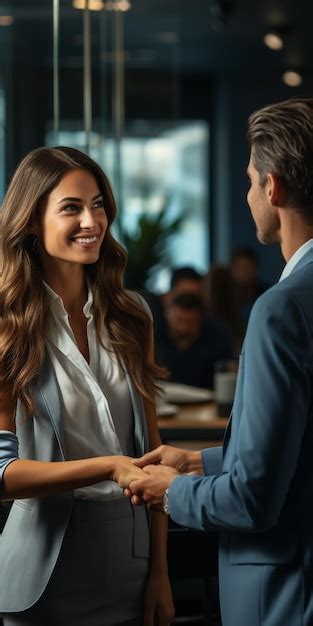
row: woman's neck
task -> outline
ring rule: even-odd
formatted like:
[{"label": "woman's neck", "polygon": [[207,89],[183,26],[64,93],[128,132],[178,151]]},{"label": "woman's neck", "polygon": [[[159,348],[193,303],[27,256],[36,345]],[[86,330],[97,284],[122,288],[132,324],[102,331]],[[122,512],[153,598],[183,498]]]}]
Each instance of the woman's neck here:
[{"label": "woman's neck", "polygon": [[61,272],[59,267],[57,271],[44,273],[43,277],[45,281],[53,291],[59,295],[63,301],[64,307],[70,317],[81,314],[83,307],[87,300],[88,294],[83,267],[81,266],[75,266],[72,265],[68,268],[63,268]]}]

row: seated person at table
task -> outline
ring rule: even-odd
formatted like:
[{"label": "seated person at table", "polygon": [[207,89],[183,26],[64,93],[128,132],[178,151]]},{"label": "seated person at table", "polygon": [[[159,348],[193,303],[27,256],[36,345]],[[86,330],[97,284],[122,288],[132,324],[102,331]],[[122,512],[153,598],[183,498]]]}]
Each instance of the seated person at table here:
[{"label": "seated person at table", "polygon": [[173,269],[170,281],[170,288],[168,292],[161,294],[156,294],[151,292],[143,295],[148,303],[152,313],[154,322],[154,329],[156,340],[157,342],[160,335],[163,334],[166,329],[165,308],[171,300],[182,293],[193,293],[202,296],[202,277],[192,266],[184,266]]},{"label": "seated person at table", "polygon": [[240,307],[241,303],[238,296],[237,290],[237,286],[232,275],[230,267],[226,265],[214,264],[204,277],[202,282],[203,294],[203,299],[208,313],[215,319],[222,321],[228,328],[232,337],[233,354],[238,357],[242,348],[244,330],[244,324],[242,320]]},{"label": "seated person at table", "polygon": [[248,246],[240,246],[233,251],[230,268],[235,284],[243,324],[246,328],[252,307],[257,298],[271,285],[267,285],[260,280],[258,273],[258,258],[254,249]]},{"label": "seated person at table", "polygon": [[159,337],[156,346],[157,360],[169,370],[169,377],[171,381],[204,388],[213,388],[213,379],[214,365],[217,361],[232,358],[231,336],[227,328],[220,322],[206,316],[202,300],[197,294],[185,293],[177,296],[167,304],[165,311],[166,328]]}]

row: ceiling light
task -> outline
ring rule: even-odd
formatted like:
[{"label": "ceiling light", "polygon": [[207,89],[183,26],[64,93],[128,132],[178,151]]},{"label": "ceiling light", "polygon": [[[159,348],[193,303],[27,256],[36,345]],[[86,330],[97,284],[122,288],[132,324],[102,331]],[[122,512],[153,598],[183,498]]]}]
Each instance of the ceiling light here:
[{"label": "ceiling light", "polygon": [[13,24],[14,22],[14,20],[13,16],[5,15],[0,15],[0,26],[9,26]]},{"label": "ceiling light", "polygon": [[83,9],[87,8],[94,11],[99,11],[103,9],[104,5],[102,0],[73,0],[73,7],[77,9]]},{"label": "ceiling light", "polygon": [[128,11],[131,7],[131,3],[127,0],[121,0],[115,1],[113,0],[109,1],[109,0],[104,3],[104,7],[106,10],[113,11],[124,11],[122,12]]},{"label": "ceiling light", "polygon": [[295,71],[290,71],[290,70],[283,73],[282,79],[285,84],[291,87],[296,87],[300,85],[302,83],[303,79],[300,73],[299,73]]},{"label": "ceiling light", "polygon": [[264,42],[266,46],[273,50],[279,50],[283,48],[284,43],[282,38],[280,34],[276,32],[269,32],[265,34],[264,38]]},{"label": "ceiling light", "polygon": [[131,7],[129,0],[112,0],[108,1],[100,0],[73,0],[73,7],[77,9],[81,9],[82,10],[87,8],[94,11],[106,10],[111,11],[128,11]]}]

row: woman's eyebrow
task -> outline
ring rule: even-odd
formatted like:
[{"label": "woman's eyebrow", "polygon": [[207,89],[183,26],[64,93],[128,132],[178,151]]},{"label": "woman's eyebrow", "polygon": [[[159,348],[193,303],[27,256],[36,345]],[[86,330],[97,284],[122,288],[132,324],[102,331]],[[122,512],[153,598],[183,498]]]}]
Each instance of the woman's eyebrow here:
[{"label": "woman's eyebrow", "polygon": [[63,198],[57,202],[57,204],[67,201],[83,202],[81,198],[73,197],[65,197]]},{"label": "woman's eyebrow", "polygon": [[[56,203],[58,204],[67,201],[78,202],[82,202],[82,199],[77,197],[65,197],[63,198]],[[94,201],[99,198],[104,196],[102,195],[104,194],[100,193],[98,194],[92,198],[92,201]]]}]

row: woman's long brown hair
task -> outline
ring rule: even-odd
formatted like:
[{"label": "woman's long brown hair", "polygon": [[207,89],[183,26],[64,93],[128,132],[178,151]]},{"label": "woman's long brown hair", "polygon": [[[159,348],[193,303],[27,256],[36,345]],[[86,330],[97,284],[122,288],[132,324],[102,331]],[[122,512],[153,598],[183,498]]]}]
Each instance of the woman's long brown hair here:
[{"label": "woman's long brown hair", "polygon": [[35,149],[25,157],[16,170],[4,199],[0,216],[0,239],[2,252],[0,298],[0,380],[2,389],[10,389],[14,401],[20,400],[25,415],[29,416],[34,410],[33,390],[45,358],[45,347],[50,314],[46,292],[42,280],[39,257],[31,231],[48,196],[67,172],[79,168],[89,171],[95,178],[103,196],[108,222],[108,226],[97,263],[86,266],[85,270],[93,291],[95,320],[99,339],[102,343],[104,327],[108,334],[111,346],[119,362],[129,373],[138,391],[146,397],[151,398],[157,377],[162,377],[163,371],[149,357],[148,343],[151,330],[151,319],[138,300],[123,288],[123,275],[127,258],[126,252],[112,236],[110,228],[117,212],[110,184],[105,174],[93,160],[76,149],[65,147]]}]

